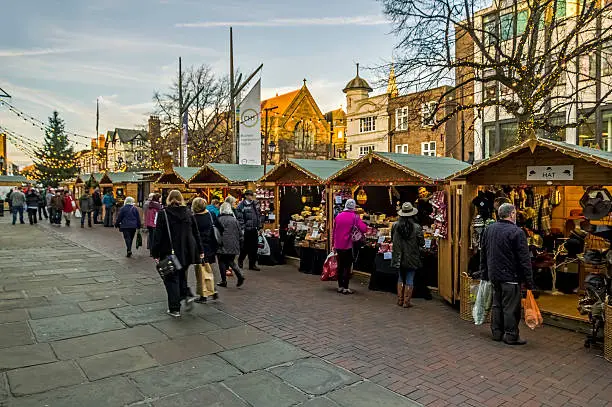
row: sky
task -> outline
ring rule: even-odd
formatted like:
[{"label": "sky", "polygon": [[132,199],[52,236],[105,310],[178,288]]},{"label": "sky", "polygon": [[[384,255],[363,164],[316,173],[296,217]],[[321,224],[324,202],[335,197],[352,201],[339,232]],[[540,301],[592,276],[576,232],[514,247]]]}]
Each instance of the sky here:
[{"label": "sky", "polygon": [[[355,75],[355,62],[364,68],[378,66],[391,60],[396,39],[391,33],[391,26],[383,15],[381,3],[375,0],[313,0],[309,1],[281,0],[34,0],[16,1],[2,0],[2,34],[0,38],[0,86],[13,97],[8,102],[29,115],[46,122],[54,109],[65,119],[67,130],[88,137],[95,136],[96,99],[100,100],[100,134],[115,128],[145,127],[149,115],[154,111],[153,92],[166,90],[177,75],[178,57],[182,57],[183,67],[209,64],[220,76],[229,74],[229,26],[233,26],[235,66],[242,72],[250,73],[262,63],[262,98],[300,88],[304,79],[323,113],[346,105],[342,89]],[[15,115],[5,105],[0,107],[0,126],[41,144],[44,133]],[[30,159],[9,143],[9,159],[21,165],[30,164]],[[378,78],[376,72],[361,69],[361,74],[375,86]],[[89,143],[86,139],[73,136],[71,141]],[[76,150],[86,148],[85,144],[76,144]]]}]

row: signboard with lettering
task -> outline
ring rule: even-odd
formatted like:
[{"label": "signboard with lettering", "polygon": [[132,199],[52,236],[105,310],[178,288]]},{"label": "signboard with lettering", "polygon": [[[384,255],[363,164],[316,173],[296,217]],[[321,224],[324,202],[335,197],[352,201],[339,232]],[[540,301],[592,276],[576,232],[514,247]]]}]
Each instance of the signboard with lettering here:
[{"label": "signboard with lettering", "polygon": [[552,165],[550,166],[527,166],[527,181],[570,181],[574,179],[574,165]]},{"label": "signboard with lettering", "polygon": [[242,101],[240,105],[239,151],[238,152],[240,164],[248,164],[261,165],[261,122],[260,118],[261,90],[261,82],[258,80],[246,97]]}]

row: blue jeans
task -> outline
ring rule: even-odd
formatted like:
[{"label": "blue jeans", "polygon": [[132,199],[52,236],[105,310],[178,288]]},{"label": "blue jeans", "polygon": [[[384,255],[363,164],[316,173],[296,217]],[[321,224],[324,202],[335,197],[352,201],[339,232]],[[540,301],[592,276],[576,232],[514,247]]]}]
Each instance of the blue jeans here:
[{"label": "blue jeans", "polygon": [[16,223],[17,217],[17,213],[19,213],[19,219],[21,224],[25,223],[24,222],[24,216],[23,218],[24,211],[24,207],[22,206],[14,206],[12,207],[13,213],[13,219],[12,224],[15,225]]},{"label": "blue jeans", "polygon": [[415,273],[416,273],[416,269],[406,268],[402,268],[398,274],[398,283],[403,284],[407,286],[413,286]]}]

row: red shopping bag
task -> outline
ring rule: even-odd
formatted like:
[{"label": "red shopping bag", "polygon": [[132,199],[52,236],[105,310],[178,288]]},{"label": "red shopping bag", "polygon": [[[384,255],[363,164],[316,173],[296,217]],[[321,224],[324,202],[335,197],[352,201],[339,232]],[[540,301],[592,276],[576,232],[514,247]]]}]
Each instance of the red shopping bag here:
[{"label": "red shopping bag", "polygon": [[536,301],[531,290],[527,290],[526,298],[523,300],[524,314],[525,323],[529,328],[533,330],[537,327],[542,326],[543,322],[543,319]]},{"label": "red shopping bag", "polygon": [[337,281],[337,257],[336,253],[332,252],[327,256],[323,266],[323,271],[321,275],[321,281]]}]

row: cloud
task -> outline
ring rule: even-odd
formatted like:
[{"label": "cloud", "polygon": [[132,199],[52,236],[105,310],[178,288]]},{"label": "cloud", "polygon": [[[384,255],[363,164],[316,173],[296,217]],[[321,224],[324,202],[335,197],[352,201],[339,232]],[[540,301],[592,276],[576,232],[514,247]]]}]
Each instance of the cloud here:
[{"label": "cloud", "polygon": [[79,49],[64,49],[46,48],[44,49],[10,49],[0,50],[0,57],[13,57],[36,56],[56,54],[61,54],[75,52],[79,52]]},{"label": "cloud", "polygon": [[176,27],[185,28],[201,28],[224,27],[232,26],[237,27],[293,27],[316,26],[338,26],[349,25],[368,26],[389,24],[384,17],[377,15],[373,16],[332,17],[308,18],[286,18],[272,19],[260,21],[208,21],[189,23],[179,23],[175,24]]}]

